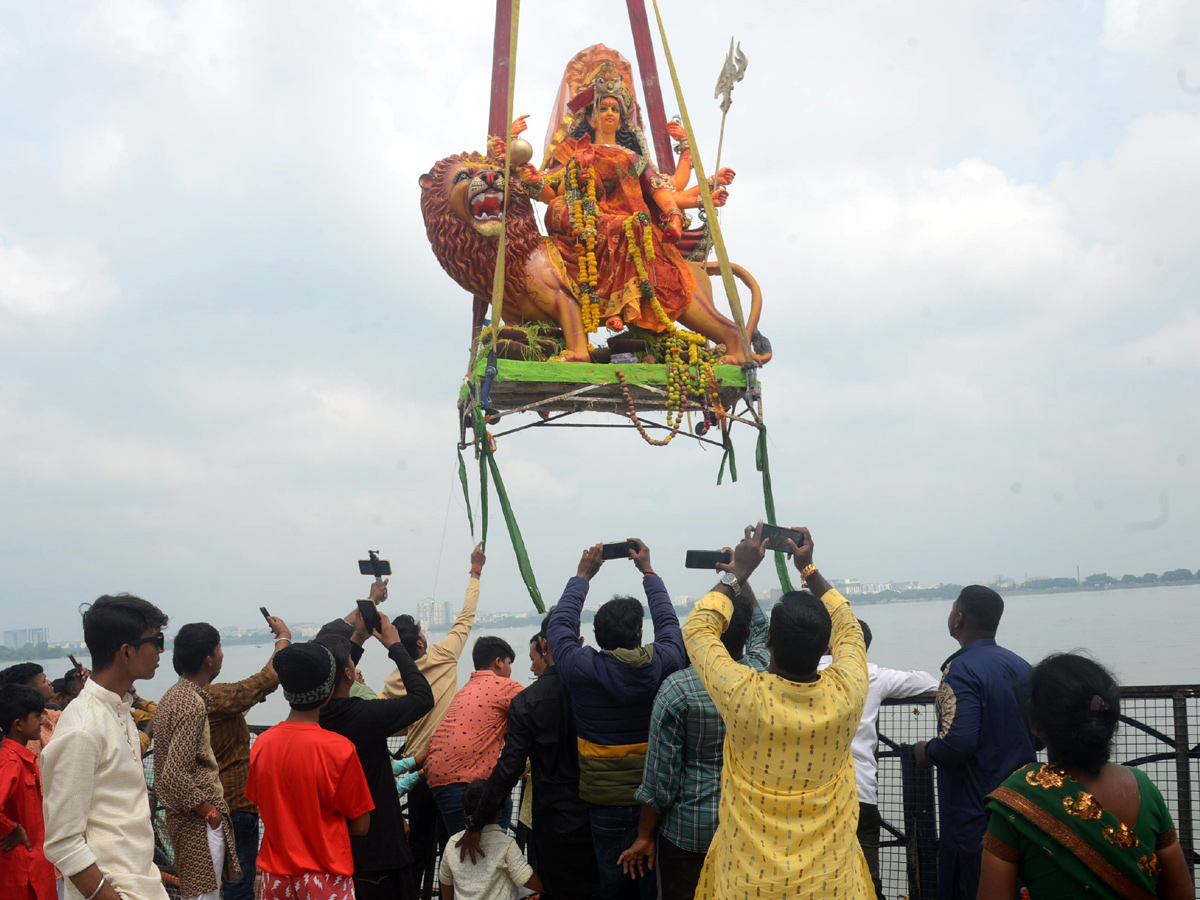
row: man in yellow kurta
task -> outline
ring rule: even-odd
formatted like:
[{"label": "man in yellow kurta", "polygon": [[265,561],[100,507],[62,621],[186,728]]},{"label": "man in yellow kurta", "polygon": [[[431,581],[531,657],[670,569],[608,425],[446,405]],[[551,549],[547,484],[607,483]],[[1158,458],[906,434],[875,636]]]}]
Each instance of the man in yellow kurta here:
[{"label": "man in yellow kurta", "polygon": [[[772,613],[768,643],[772,661],[766,674],[735,662],[720,641],[736,602],[749,602],[740,594],[752,595],[746,582],[766,553],[760,522],[737,546],[719,584],[698,603],[683,626],[684,641],[693,664],[726,724],[719,827],[711,845],[695,896],[699,900],[867,900],[874,893],[867,865],[855,835],[859,810],[851,748],[868,690],[866,651],[860,627],[847,601],[823,578],[812,563],[813,543],[808,529],[797,529],[797,542],[787,541],[795,564],[809,590],[786,593]],[[818,673],[818,661],[828,645],[832,648],[833,664]]]}]

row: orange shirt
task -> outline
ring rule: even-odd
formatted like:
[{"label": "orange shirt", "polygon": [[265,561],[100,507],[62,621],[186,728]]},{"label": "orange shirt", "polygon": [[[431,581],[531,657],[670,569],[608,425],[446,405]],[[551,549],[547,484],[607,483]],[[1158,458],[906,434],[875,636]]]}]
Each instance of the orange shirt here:
[{"label": "orange shirt", "polygon": [[375,808],[355,747],[349,740],[314,723],[297,723],[284,721],[257,737],[251,748],[249,772],[244,795],[258,806],[265,833],[256,865],[265,872],[275,875],[314,873],[353,876],[354,868],[346,819],[353,819]]},{"label": "orange shirt", "polygon": [[432,737],[424,765],[425,778],[430,787],[469,782],[478,778],[488,778],[497,761],[506,735],[508,709],[513,697],[523,689],[514,679],[499,676],[491,670],[476,670],[457,694]]}]

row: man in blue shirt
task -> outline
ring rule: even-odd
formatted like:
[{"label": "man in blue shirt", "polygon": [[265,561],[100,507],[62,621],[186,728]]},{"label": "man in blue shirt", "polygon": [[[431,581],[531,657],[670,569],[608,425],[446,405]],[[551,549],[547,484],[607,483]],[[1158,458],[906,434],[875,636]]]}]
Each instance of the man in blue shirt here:
[{"label": "man in blue shirt", "polygon": [[983,838],[987,827],[983,800],[1013,772],[1035,760],[1035,740],[1029,731],[1025,711],[1029,696],[1030,666],[1023,658],[997,645],[995,637],[1005,604],[999,594],[985,586],[973,585],[964,588],[954,603],[948,621],[949,632],[962,648],[945,661],[936,700],[939,723],[937,738],[915,745],[917,763],[926,768],[936,766],[939,807],[939,900],[974,900],[978,890]]},{"label": "man in blue shirt", "polygon": [[579,797],[588,805],[602,900],[655,900],[658,891],[653,877],[627,878],[617,860],[636,838],[640,814],[635,794],[641,783],[654,699],[664,679],[687,664],[680,623],[662,579],[653,572],[646,543],[631,538],[630,558],[640,572],[654,628],[655,642],[643,645],[643,606],[633,597],[614,597],[598,610],[593,623],[598,649],[578,645],[579,624],[590,581],[603,565],[601,543],[584,551],[575,576],[568,581],[561,598],[549,618],[547,634],[555,663],[570,697],[576,723],[579,760]]}]

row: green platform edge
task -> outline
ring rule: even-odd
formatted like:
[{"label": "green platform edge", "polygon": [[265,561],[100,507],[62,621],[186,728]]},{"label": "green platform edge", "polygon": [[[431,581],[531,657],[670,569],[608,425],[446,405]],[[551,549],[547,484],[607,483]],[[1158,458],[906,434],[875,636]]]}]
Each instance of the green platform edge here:
[{"label": "green platform edge", "polygon": [[[608,364],[564,362],[532,362],[498,359],[496,382],[528,382],[578,384],[618,384],[617,370],[622,371],[628,384],[649,385],[665,385],[667,381],[667,366],[663,364]],[[745,387],[745,372],[740,366],[724,365],[713,368],[720,387]],[[478,360],[473,375],[479,378],[484,378],[487,365],[486,357]]]}]

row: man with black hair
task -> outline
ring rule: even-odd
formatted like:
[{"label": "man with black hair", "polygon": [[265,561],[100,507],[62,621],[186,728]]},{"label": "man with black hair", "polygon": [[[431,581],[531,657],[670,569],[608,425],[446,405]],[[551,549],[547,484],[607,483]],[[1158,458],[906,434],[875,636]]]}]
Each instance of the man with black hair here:
[{"label": "man with black hair", "polygon": [[433,692],[400,640],[397,630],[385,614],[380,613],[381,628],[371,635],[382,644],[404,681],[404,697],[368,700],[351,694],[366,632],[361,615],[355,617],[355,629],[350,639],[327,631],[314,640],[332,652],[338,671],[332,699],[320,712],[321,727],[344,736],[354,744],[375,805],[366,834],[351,836],[350,843],[354,864],[354,880],[356,900],[416,900],[417,888],[412,876],[413,859],[405,833],[387,740],[391,735],[407,727],[433,709]]},{"label": "man with black hair", "polygon": [[[637,839],[620,857],[624,871],[644,875],[647,868],[654,870],[656,858],[661,900],[692,900],[709,846],[717,829],[725,732],[725,723],[694,668],[690,666],[666,678],[654,701],[645,770],[635,798],[642,804]],[[763,672],[771,661],[766,646],[769,624],[748,584],[742,584],[742,593],[734,599],[732,616],[721,640],[732,659]]]},{"label": "man with black hair", "polygon": [[[736,662],[720,639],[733,617],[734,602],[767,552],[761,524],[747,528],[718,584],[695,606],[684,626],[684,640],[698,675],[725,722],[727,730],[718,826],[694,896],[708,900],[825,900],[830,897],[865,898],[870,892],[870,875],[855,834],[858,816],[851,742],[860,721],[868,689],[865,647],[859,624],[845,599],[829,585],[813,563],[812,533],[802,527],[787,548],[808,589],[785,593],[772,612],[767,643],[771,661],[765,674]],[[818,673],[819,660],[827,647],[832,648],[833,665]]]},{"label": "man with black hair", "polygon": [[[863,714],[852,744],[857,792],[859,800],[859,819],[857,835],[870,871],[877,900],[884,900],[883,888],[880,874],[879,847],[882,823],[878,808],[877,765],[878,733],[877,727],[880,705],[883,700],[912,697],[936,689],[939,680],[924,671],[902,671],[879,666],[868,662],[869,688]],[[869,653],[873,635],[867,623],[860,619],[859,624],[863,634],[865,646]],[[819,669],[823,670],[832,664],[832,656],[827,655],[822,658]]]},{"label": "man with black hair", "polygon": [[532,636],[529,643],[530,670],[535,679],[541,677],[548,665],[547,657],[543,651],[541,645],[542,636],[540,632]]},{"label": "man with black hair", "polygon": [[241,874],[235,840],[210,739],[207,696],[203,691],[221,672],[224,655],[219,632],[208,623],[190,623],[181,627],[173,642],[173,666],[180,678],[161,697],[155,715],[154,781],[156,794],[166,811],[166,823],[174,851],[180,895],[183,899],[218,900],[222,881],[234,882]]},{"label": "man with black hair", "polygon": [[961,647],[944,662],[936,700],[939,723],[937,738],[915,745],[917,763],[925,768],[937,766],[939,835],[938,900],[974,900],[979,888],[983,838],[988,827],[983,802],[1010,774],[1035,760],[1035,740],[1030,732],[1025,712],[1029,701],[1031,667],[1023,658],[997,644],[995,638],[1005,605],[999,593],[979,584],[965,587],[952,606],[947,625],[950,635]]},{"label": "man with black hair", "polygon": [[30,687],[38,691],[44,699],[46,706],[41,720],[40,733],[37,739],[31,740],[27,743],[27,747],[36,757],[40,756],[42,749],[52,736],[63,708],[55,702],[56,691],[53,683],[48,680],[43,667],[35,663],[28,662],[14,665],[0,671],[0,684],[17,684]]},{"label": "man with black hair", "polygon": [[[487,559],[480,543],[472,551],[470,559],[470,575],[463,606],[441,643],[430,644],[419,623],[409,615],[397,616],[393,622],[407,651],[428,683],[434,698],[434,708],[407,729],[404,753],[422,762],[429,750],[431,738],[447,712],[458,689],[458,663],[469,637],[476,615],[482,570]],[[427,870],[432,868],[437,848],[437,823],[441,817],[428,785],[420,780],[408,793],[409,840],[414,859],[413,875],[419,887],[423,881]],[[402,676],[397,669],[387,678],[382,695],[393,698],[405,696]]]},{"label": "man with black hair", "polygon": [[537,680],[514,697],[509,708],[506,738],[498,760],[488,777],[485,790],[466,824],[466,832],[458,843],[460,859],[469,855],[473,862],[486,826],[493,821],[529,763],[531,775],[534,853],[544,885],[543,897],[547,900],[595,900],[600,894],[588,808],[579,797],[579,770],[576,727],[571,702],[545,633],[554,611],[553,607],[544,619],[536,639],[545,667]]},{"label": "man with black hair", "polygon": [[57,900],[54,869],[44,855],[45,833],[42,790],[37,771],[37,761],[27,745],[41,735],[41,718],[45,709],[45,699],[42,693],[27,685],[18,683],[2,683],[0,687],[0,855],[0,897],[10,900]]},{"label": "man with black hair", "polygon": [[153,677],[165,646],[163,631],[169,618],[151,603],[126,593],[99,597],[83,614],[84,639],[90,653],[93,671],[79,695],[61,715],[53,739],[42,753],[47,858],[65,875],[67,900],[167,900],[161,874],[154,862],[155,841],[137,730],[130,713],[134,681]]},{"label": "man with black hair", "polygon": [[312,641],[288,646],[275,655],[274,666],[291,711],[286,719],[259,736],[253,745],[245,795],[261,808],[264,833],[257,866],[262,870],[262,900],[355,900],[354,863],[349,837],[367,833],[374,804],[353,744],[346,738],[319,726],[320,710],[331,701],[340,674],[336,660],[328,648]]},{"label": "man with black hair", "polygon": [[213,682],[202,687],[207,699],[210,742],[219,772],[224,801],[227,805],[241,874],[237,879],[223,883],[225,900],[253,900],[257,857],[260,841],[260,821],[257,806],[245,797],[245,786],[248,775],[251,743],[246,713],[276,690],[279,684],[273,665],[275,653],[291,644],[291,633],[283,619],[271,616],[266,622],[275,638],[271,655],[262,670],[239,681],[229,683]]},{"label": "man with black hair", "polygon": [[[512,699],[521,692],[521,686],[510,677],[516,653],[504,639],[493,636],[479,637],[471,651],[475,669],[467,683],[459,690],[433,736],[423,766],[425,780],[433,793],[449,836],[464,830],[462,794],[469,782],[489,775],[497,762],[506,735],[508,713]],[[500,824],[507,829],[511,812],[511,799],[501,813]]]},{"label": "man with black hair", "polygon": [[630,559],[640,572],[654,627],[655,642],[642,646],[643,607],[632,597],[614,597],[598,610],[593,623],[599,650],[578,643],[580,615],[591,581],[602,566],[602,543],[584,550],[575,576],[569,580],[546,628],[553,656],[570,696],[578,733],[579,795],[588,805],[603,900],[622,898],[654,898],[657,893],[653,877],[627,878],[617,860],[634,841],[638,832],[639,808],[635,795],[642,779],[654,699],[664,679],[687,664],[678,617],[663,581],[652,569],[649,549],[643,541],[631,538]]}]

